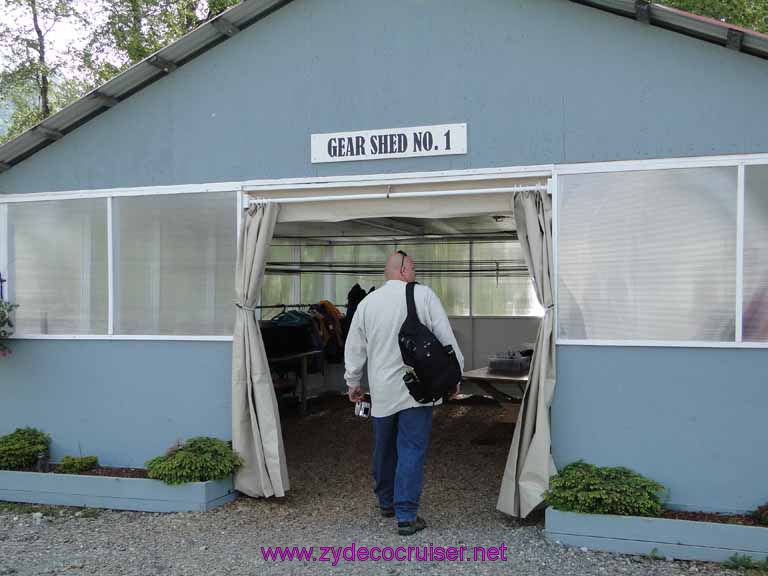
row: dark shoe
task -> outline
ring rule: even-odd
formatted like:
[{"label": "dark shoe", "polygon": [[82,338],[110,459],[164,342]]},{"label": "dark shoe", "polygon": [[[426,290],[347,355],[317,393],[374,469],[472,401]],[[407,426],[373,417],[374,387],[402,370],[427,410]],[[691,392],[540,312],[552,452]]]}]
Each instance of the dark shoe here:
[{"label": "dark shoe", "polygon": [[407,536],[412,535],[421,530],[425,529],[427,525],[423,518],[417,517],[415,521],[403,522],[398,522],[398,534],[402,536]]},{"label": "dark shoe", "polygon": [[395,516],[395,511],[393,507],[386,508],[384,507],[380,507],[381,516],[384,518],[391,518]]}]

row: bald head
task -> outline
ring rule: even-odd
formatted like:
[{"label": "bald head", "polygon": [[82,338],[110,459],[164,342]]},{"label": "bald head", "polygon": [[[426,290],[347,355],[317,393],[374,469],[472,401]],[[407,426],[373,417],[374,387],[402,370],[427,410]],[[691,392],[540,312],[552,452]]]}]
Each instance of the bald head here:
[{"label": "bald head", "polygon": [[387,260],[385,268],[385,278],[388,280],[400,280],[404,282],[415,282],[415,266],[412,258],[399,251],[390,255]]}]

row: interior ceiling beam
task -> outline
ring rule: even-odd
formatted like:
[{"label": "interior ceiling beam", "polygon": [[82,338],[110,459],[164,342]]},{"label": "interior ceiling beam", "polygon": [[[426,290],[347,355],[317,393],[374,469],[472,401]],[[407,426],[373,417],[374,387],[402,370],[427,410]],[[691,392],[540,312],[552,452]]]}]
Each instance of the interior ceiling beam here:
[{"label": "interior ceiling beam", "polygon": [[423,227],[403,222],[394,218],[372,218],[370,219],[360,219],[351,221],[358,224],[370,226],[382,230],[411,235],[419,235],[424,233],[424,229]]},{"label": "interior ceiling beam", "polygon": [[452,225],[442,220],[431,220],[429,224],[429,228],[441,234],[460,235],[463,233]]}]

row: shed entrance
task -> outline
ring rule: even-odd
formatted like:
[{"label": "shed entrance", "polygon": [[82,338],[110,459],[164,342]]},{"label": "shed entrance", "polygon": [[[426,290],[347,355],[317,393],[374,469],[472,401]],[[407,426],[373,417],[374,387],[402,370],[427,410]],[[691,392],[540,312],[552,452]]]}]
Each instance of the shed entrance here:
[{"label": "shed entrance", "polygon": [[[233,385],[233,411],[252,418],[234,419],[233,437],[236,447],[258,446],[256,482],[243,481],[238,489],[261,496],[262,481],[277,476],[277,495],[289,485],[281,435],[269,446],[263,439],[275,432],[263,423],[280,419],[268,409],[275,404],[273,386],[281,388],[289,372],[300,374],[299,395],[305,408],[305,397],[343,391],[343,323],[354,292],[364,294],[381,283],[384,259],[396,249],[405,250],[416,259],[419,281],[431,286],[442,300],[467,359],[466,371],[485,368],[489,355],[534,344],[541,336],[537,314],[544,316],[548,330],[544,366],[534,360],[528,407],[524,401],[505,476],[511,473],[506,505],[503,486],[499,505],[519,514],[521,497],[515,483],[532,457],[543,461],[544,475],[550,471],[548,418],[544,427],[540,419],[539,380],[554,386],[553,372],[546,367],[551,353],[551,282],[549,274],[550,257],[541,258],[541,251],[551,250],[551,209],[545,180],[485,178],[465,181],[418,181],[372,182],[365,186],[290,187],[249,189],[248,209],[244,220],[237,286],[252,298],[242,299],[244,311],[254,311],[271,325],[298,322],[302,314],[320,316],[326,307],[331,336],[323,335],[323,354],[317,354],[307,338],[304,349],[275,351],[275,342],[265,337],[266,349],[253,351],[257,346],[238,347],[238,323],[235,334],[235,381]],[[545,437],[543,456],[531,452],[531,439]],[[518,382],[499,393],[520,398],[522,390]],[[250,375],[238,385],[236,368],[243,364]],[[259,290],[260,302],[252,301],[254,280]],[[542,243],[541,228],[550,227],[547,240]],[[468,383],[466,392],[479,392],[477,387]],[[545,264],[546,278],[540,279],[542,260]],[[279,368],[282,362],[294,363],[289,369]],[[523,214],[523,223],[516,222],[515,213]],[[239,269],[245,265],[251,279]],[[548,295],[541,298],[542,286]]]}]

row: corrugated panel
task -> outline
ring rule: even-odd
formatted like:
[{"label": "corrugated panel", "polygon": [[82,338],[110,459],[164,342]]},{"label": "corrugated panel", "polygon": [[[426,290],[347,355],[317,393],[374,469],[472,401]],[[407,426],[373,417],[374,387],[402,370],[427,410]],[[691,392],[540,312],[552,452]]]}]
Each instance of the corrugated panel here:
[{"label": "corrugated panel", "polygon": [[125,93],[157,76],[159,71],[154,67],[143,62],[133,66],[109,81],[98,89],[100,91],[118,98]]},{"label": "corrugated panel", "polygon": [[218,30],[211,25],[207,24],[186,35],[177,41],[169,45],[161,51],[162,56],[168,60],[175,62],[182,61],[190,55],[195,53],[221,39],[222,35]]},{"label": "corrugated panel", "polygon": [[[98,95],[108,96],[119,101],[173,70],[163,70],[162,61],[169,62],[174,66],[182,65],[202,52],[224,40],[230,35],[290,1],[286,0],[244,0],[244,1],[194,30],[113,78],[106,83],[12,140],[0,146],[0,172],[57,139],[60,133],[65,134],[89,119],[116,104],[114,100],[105,100]],[[160,66],[152,64],[160,58]]]},{"label": "corrugated panel", "polygon": [[760,35],[746,35],[743,41],[743,49],[752,53],[759,54],[764,54],[768,59],[768,36]]}]

